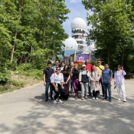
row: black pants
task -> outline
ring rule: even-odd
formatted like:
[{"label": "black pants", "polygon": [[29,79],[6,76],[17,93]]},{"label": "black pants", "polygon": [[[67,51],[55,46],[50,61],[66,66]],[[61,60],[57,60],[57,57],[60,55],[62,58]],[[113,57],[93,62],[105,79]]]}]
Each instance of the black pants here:
[{"label": "black pants", "polygon": [[73,91],[73,77],[71,77],[71,91]]},{"label": "black pants", "polygon": [[[53,89],[55,93],[54,100],[55,100],[59,97],[59,99],[62,99],[64,96],[64,88],[63,90],[60,84],[58,84],[58,91],[54,90],[56,89],[54,87]],[[58,96],[60,95],[60,97]]]},{"label": "black pants", "polygon": [[93,97],[98,98],[98,93],[100,92],[96,91],[93,91]]},{"label": "black pants", "polygon": [[101,85],[102,89],[102,93],[104,97],[104,89],[101,78],[99,81]]}]

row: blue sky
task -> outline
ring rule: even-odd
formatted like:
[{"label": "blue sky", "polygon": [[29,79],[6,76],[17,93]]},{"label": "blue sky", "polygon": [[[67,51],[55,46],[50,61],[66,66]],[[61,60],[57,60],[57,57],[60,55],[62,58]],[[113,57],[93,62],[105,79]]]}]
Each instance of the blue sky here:
[{"label": "blue sky", "polygon": [[[66,0],[66,2],[65,2],[67,6],[67,8],[69,8],[71,12],[67,15],[69,18],[70,19],[65,20],[67,21],[63,23],[63,27],[64,27],[66,33],[70,36],[71,36],[71,23],[73,19],[79,17],[85,20],[87,24],[86,18],[87,14],[86,16],[87,12],[87,10],[85,10],[84,6],[81,1],[82,0]],[[87,28],[89,28],[88,26]]]}]

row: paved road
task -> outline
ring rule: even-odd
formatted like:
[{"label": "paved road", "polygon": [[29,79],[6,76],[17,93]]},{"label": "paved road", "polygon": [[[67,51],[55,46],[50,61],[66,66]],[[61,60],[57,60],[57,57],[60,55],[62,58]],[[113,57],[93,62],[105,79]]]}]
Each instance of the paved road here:
[{"label": "paved road", "polygon": [[53,101],[44,102],[44,87],[42,83],[39,84],[33,87],[26,88],[9,94],[0,95],[0,134],[134,134],[134,80],[126,81],[127,103],[119,102],[118,103],[116,90],[114,90],[112,85],[112,97],[113,95],[112,104],[106,101],[102,101],[100,96],[99,101],[90,99],[86,100],[74,100],[73,95],[69,100],[63,104],[58,104],[56,105],[51,102]]}]

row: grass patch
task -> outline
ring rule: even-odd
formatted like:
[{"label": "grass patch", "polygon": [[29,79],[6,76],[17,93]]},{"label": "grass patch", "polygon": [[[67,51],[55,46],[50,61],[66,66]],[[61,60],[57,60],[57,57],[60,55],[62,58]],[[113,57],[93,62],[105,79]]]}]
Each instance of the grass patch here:
[{"label": "grass patch", "polygon": [[[0,80],[0,94],[1,94],[14,91],[15,90],[21,89],[22,87],[26,87],[31,86],[42,81],[43,79],[43,70],[34,69],[30,70],[26,70],[28,71],[22,70],[17,70],[10,73],[10,75],[8,72],[8,79],[6,73],[2,75],[7,77],[6,78],[6,79],[3,78],[1,82]],[[7,81],[2,81],[5,80]]]}]

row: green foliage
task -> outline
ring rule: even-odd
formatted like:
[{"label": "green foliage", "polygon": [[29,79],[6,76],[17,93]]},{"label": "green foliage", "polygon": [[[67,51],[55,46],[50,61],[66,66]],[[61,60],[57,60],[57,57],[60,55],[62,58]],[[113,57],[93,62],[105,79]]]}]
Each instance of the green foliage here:
[{"label": "green foliage", "polygon": [[0,85],[0,92],[2,92],[7,90],[11,87],[8,85],[2,85],[4,86]]},{"label": "green foliage", "polygon": [[98,66],[97,65],[97,61],[92,60],[91,59],[90,64]]},{"label": "green foliage", "polygon": [[6,84],[8,85],[12,84],[17,87],[22,87],[24,83],[16,80],[11,81],[9,78],[10,74],[6,72],[9,70],[16,71],[16,75],[21,75],[30,76],[36,79],[42,79],[43,69],[46,68],[47,61],[52,59],[56,57],[56,55],[62,54],[61,46],[64,44],[62,42],[69,36],[66,34],[62,24],[68,19],[67,15],[70,11],[65,4],[65,0],[27,0],[21,0],[17,1],[13,0],[1,0],[0,3],[0,84],[5,85],[3,88],[0,87],[3,90],[7,90]]},{"label": "green foliage", "polygon": [[36,69],[32,69],[30,70],[25,71],[23,70],[17,70],[19,71],[15,74],[22,76],[24,75],[25,76],[31,76],[35,78],[33,79],[42,79],[43,77],[43,69],[41,70]]},{"label": "green foliage", "polygon": [[[42,69],[47,60],[52,60],[50,59],[57,57],[55,56],[62,53],[61,45],[62,47],[62,41],[66,39],[68,36],[65,32],[62,25],[63,23],[68,17],[66,16],[70,11],[65,4],[65,0],[52,0],[54,1],[46,0],[41,0],[43,1],[37,0],[24,0],[26,1],[21,0],[17,1],[11,0],[1,0],[0,9],[0,69],[4,70],[5,68],[13,70],[17,70],[17,65],[22,63],[22,61],[26,63],[32,63],[34,67],[38,69]],[[25,71],[27,67],[22,67]]]},{"label": "green foliage", "polygon": [[12,80],[11,82],[14,86],[19,87],[23,87],[24,86],[24,82],[19,81],[15,80]]},{"label": "green foliage", "polygon": [[81,70],[81,68],[83,64],[78,64],[78,70]]},{"label": "green foliage", "polygon": [[5,73],[1,73],[0,71],[0,83],[6,83],[8,80],[8,75]]},{"label": "green foliage", "polygon": [[23,71],[30,70],[32,68],[32,64],[30,63],[22,63],[24,64],[20,64],[18,67],[18,70],[25,70]]},{"label": "green foliage", "polygon": [[10,77],[11,71],[9,70],[4,70],[4,72],[0,72],[0,85],[3,84],[7,83]]},{"label": "green foliage", "polygon": [[[86,1],[88,0],[83,0],[82,2],[85,7],[85,9],[90,10],[94,13],[90,14],[87,13],[87,17],[88,25],[92,25],[92,28],[88,30],[89,32],[88,36],[87,37],[87,42],[89,46],[91,42],[95,42],[95,45],[97,49],[95,53],[95,56],[100,58],[102,59],[104,63],[109,63],[112,70],[113,69],[114,70],[117,65],[118,64],[122,64],[127,68],[127,71],[131,71],[130,67],[128,68],[126,67],[133,64],[134,66],[134,61],[129,62],[129,58],[132,53],[130,49],[130,48],[134,50],[134,40],[133,42],[134,34],[134,30],[133,32],[134,26],[134,16],[133,18],[134,12],[134,2],[131,1],[133,0],[107,0],[109,1],[101,0],[94,0]],[[127,62],[128,64],[125,63]]]}]

